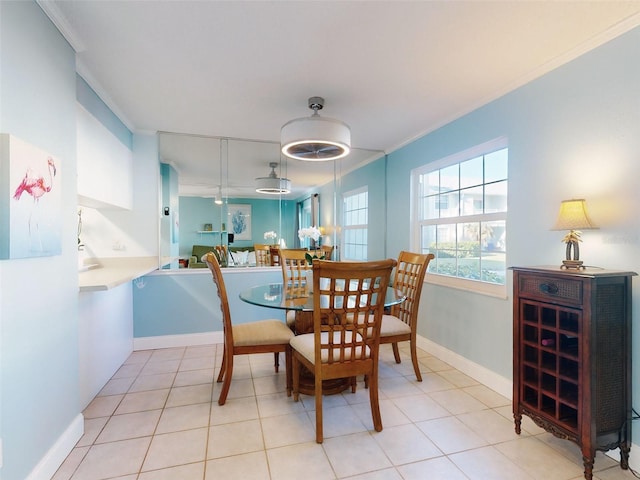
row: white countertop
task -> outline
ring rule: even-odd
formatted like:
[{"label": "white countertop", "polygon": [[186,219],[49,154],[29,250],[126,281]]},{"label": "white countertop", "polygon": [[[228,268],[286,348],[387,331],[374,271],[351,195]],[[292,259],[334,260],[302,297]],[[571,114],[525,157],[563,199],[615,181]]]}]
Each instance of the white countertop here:
[{"label": "white countertop", "polygon": [[100,291],[111,289],[145,275],[158,269],[159,263],[158,257],[121,257],[114,258],[86,259],[85,263],[89,268],[79,272],[79,288],[80,292]]}]

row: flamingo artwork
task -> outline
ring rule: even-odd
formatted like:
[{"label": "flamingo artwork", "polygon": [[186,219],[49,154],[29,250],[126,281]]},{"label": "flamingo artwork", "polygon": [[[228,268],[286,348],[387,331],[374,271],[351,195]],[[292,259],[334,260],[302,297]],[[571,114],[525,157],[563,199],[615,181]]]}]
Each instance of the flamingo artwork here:
[{"label": "flamingo artwork", "polygon": [[22,181],[14,193],[14,199],[19,200],[22,194],[25,192],[33,196],[34,202],[38,202],[43,195],[51,191],[53,178],[56,174],[56,167],[52,157],[48,157],[47,161],[49,173],[49,183],[45,185],[45,180],[43,176],[32,176],[33,172],[31,168],[28,168]]},{"label": "flamingo artwork", "polygon": [[40,200],[45,194],[51,191],[53,183],[53,179],[56,174],[56,166],[53,158],[49,156],[47,159],[48,177],[48,181],[43,175],[35,175],[31,167],[28,167],[26,172],[20,183],[16,189],[13,198],[17,201],[19,201],[24,192],[28,194],[33,198],[33,207],[29,216],[29,236],[32,237],[34,229],[31,227],[35,227],[35,231],[38,236],[38,242],[40,250],[42,250],[42,243],[40,238],[38,221],[36,217],[35,225],[32,224],[34,215]]}]

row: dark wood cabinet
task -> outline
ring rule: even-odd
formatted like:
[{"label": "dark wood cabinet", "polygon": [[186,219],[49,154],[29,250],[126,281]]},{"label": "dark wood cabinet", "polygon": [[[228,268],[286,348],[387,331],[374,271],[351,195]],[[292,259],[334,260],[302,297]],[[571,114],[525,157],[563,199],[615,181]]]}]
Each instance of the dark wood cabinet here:
[{"label": "dark wood cabinet", "polygon": [[631,279],[636,273],[600,269],[564,270],[557,267],[513,267],[514,304],[513,325],[513,409],[516,433],[520,434],[522,415],[527,415],[539,426],[558,437],[574,441],[582,450],[585,479],[591,480],[596,450],[604,451],[619,448],[621,456],[620,468],[627,469],[631,438]]}]

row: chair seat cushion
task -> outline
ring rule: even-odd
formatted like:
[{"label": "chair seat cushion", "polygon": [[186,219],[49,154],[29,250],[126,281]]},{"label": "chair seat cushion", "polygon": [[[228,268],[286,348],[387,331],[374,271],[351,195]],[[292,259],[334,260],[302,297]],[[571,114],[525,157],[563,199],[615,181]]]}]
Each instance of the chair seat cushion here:
[{"label": "chair seat cushion", "polygon": [[233,327],[233,338],[235,346],[266,345],[288,344],[294,335],[291,329],[284,323],[280,320],[272,319],[274,320],[264,320],[243,324],[235,324]]},{"label": "chair seat cushion", "polygon": [[[290,341],[292,348],[297,351],[309,361],[315,364],[315,354],[314,333],[309,333],[295,336]],[[364,358],[369,358],[370,354],[370,350],[368,346],[362,344],[357,346],[356,355],[357,359],[361,359],[362,348],[365,347]],[[321,363],[329,363],[329,349],[323,349],[321,356]],[[324,344],[328,343],[328,332],[321,332],[321,343]],[[340,349],[335,347],[334,352],[334,362],[339,361]],[[351,357],[351,347],[345,348],[345,358]],[[334,340],[336,344],[339,342],[340,332],[334,332]],[[352,332],[347,332],[346,341],[350,343]],[[356,333],[358,342],[362,341],[361,335]]]},{"label": "chair seat cushion", "polygon": [[390,315],[383,315],[382,319],[381,328],[381,337],[407,334],[407,335],[411,333],[411,329],[409,325],[405,323],[398,318],[394,316]]}]

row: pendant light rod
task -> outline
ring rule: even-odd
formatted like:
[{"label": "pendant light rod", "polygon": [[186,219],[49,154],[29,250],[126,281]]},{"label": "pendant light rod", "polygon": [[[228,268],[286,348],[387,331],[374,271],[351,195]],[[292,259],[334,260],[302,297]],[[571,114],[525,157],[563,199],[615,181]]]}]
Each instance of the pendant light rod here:
[{"label": "pendant light rod", "polygon": [[219,145],[219,178],[218,191],[213,202],[217,205],[222,205],[223,203],[221,186],[222,188],[222,140],[220,140]]}]

